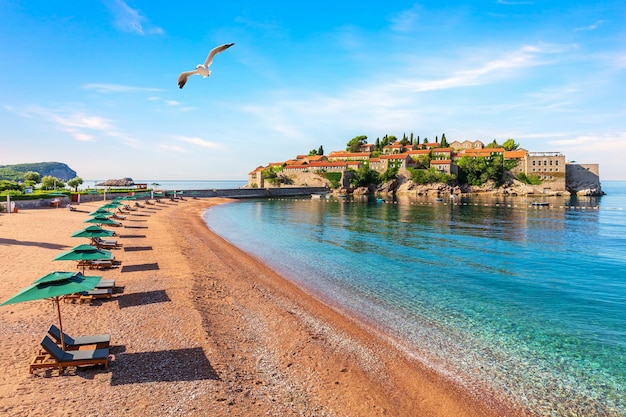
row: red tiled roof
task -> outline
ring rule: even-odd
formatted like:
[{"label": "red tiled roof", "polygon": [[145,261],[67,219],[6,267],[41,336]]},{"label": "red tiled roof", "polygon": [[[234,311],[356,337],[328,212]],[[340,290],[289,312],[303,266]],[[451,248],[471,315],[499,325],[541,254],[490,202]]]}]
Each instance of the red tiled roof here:
[{"label": "red tiled roof", "polygon": [[522,150],[515,150],[511,151],[505,151],[504,153],[504,157],[507,158],[523,158],[526,156],[527,152],[528,151]]},{"label": "red tiled roof", "polygon": [[335,152],[331,152],[328,156],[329,158],[334,157],[369,157],[371,153],[367,152],[361,152],[355,153],[339,151],[333,151]]},{"label": "red tiled roof", "polygon": [[404,153],[402,154],[381,155],[380,158],[381,159],[405,159],[410,156],[409,155],[408,153]]}]

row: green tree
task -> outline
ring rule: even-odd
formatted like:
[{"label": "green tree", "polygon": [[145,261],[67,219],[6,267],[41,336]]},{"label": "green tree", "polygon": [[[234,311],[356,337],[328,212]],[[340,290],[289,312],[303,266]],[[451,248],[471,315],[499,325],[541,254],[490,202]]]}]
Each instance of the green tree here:
[{"label": "green tree", "polygon": [[412,157],[413,161],[414,159],[415,168],[420,169],[428,169],[430,166],[431,156],[429,152],[429,155],[420,155],[416,157]]},{"label": "green tree", "polygon": [[3,192],[8,190],[17,191],[23,191],[22,187],[16,182],[15,181],[5,180],[0,180],[0,192]]},{"label": "green tree", "polygon": [[411,174],[411,180],[415,183],[420,184],[443,183],[447,184],[452,182],[457,178],[453,175],[451,175],[444,172],[441,172],[434,168],[422,169],[408,168],[408,170]]},{"label": "green tree", "polygon": [[391,167],[386,170],[380,175],[379,180],[382,182],[386,182],[391,180],[396,179],[399,171],[399,167],[395,166],[397,167]]},{"label": "green tree", "polygon": [[366,187],[372,184],[376,185],[380,183],[380,178],[379,173],[375,170],[371,169],[368,164],[364,164],[354,172],[354,175],[350,182],[355,187]]},{"label": "green tree", "polygon": [[349,152],[359,152],[361,148],[361,146],[367,143],[367,136],[363,135],[359,136],[357,136],[352,139],[347,143],[346,150]]},{"label": "green tree", "polygon": [[511,165],[505,164],[503,155],[495,155],[491,158],[481,157],[472,158],[467,156],[462,157],[457,163],[461,171],[461,180],[471,185],[480,186],[490,180],[493,180],[497,187],[502,183],[503,175],[506,167]]},{"label": "green tree", "polygon": [[493,141],[485,146],[487,148],[497,148],[501,147],[497,142],[495,139]]},{"label": "green tree", "polygon": [[315,149],[311,150],[310,150],[308,154],[308,156],[313,156],[317,155],[317,150]]},{"label": "green tree", "polygon": [[76,193],[78,188],[82,183],[83,185],[83,179],[79,177],[74,177],[74,178],[69,180],[67,183],[67,185],[75,189],[74,190]]},{"label": "green tree", "polygon": [[320,145],[319,149],[318,147],[317,155],[324,155],[324,150],[322,145]]},{"label": "green tree", "polygon": [[51,176],[44,176],[41,180],[41,189],[46,190],[53,190],[57,188],[61,188],[65,187],[65,183],[61,180],[55,177]]},{"label": "green tree", "polygon": [[31,171],[29,171],[23,174],[25,175],[23,176],[25,181],[30,181],[36,184],[40,182],[41,178],[40,174],[37,172]]},{"label": "green tree", "polygon": [[509,138],[504,142],[502,146],[505,150],[510,151],[518,149],[519,145],[519,143],[516,143],[513,138]]},{"label": "green tree", "polygon": [[446,138],[444,133],[443,135],[442,133],[441,143],[440,147],[445,148],[447,148],[449,146]]}]

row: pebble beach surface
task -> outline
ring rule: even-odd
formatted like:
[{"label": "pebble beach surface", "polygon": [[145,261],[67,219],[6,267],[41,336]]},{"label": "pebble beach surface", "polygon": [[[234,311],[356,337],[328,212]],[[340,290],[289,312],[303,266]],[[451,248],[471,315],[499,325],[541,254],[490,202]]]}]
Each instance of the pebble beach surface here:
[{"label": "pebble beach surface", "polygon": [[[110,368],[69,368],[59,377],[56,371],[37,370],[31,375],[27,369],[49,325],[58,321],[51,301],[43,300],[0,307],[0,360],[3,371],[0,375],[0,414],[15,416],[228,416],[280,415],[285,416],[514,416],[526,415],[507,399],[471,393],[411,360],[378,334],[331,309],[210,231],[201,218],[204,208],[227,201],[220,199],[168,201],[129,212],[121,227],[113,228],[122,247],[112,251],[121,266],[107,271],[87,271],[86,275],[100,275],[124,288],[110,299],[86,304],[60,303],[64,331],[73,336],[107,333],[111,334]],[[49,208],[0,215],[0,300],[6,300],[38,278],[52,271],[77,271],[75,262],[51,261],[56,255],[88,240],[69,237],[86,226],[87,214],[104,203],[94,202],[76,206],[77,211]]]}]

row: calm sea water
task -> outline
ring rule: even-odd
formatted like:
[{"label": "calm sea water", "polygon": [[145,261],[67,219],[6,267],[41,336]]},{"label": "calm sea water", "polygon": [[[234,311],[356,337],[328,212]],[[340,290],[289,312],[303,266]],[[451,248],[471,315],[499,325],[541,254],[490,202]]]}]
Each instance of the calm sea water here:
[{"label": "calm sea water", "polygon": [[604,182],[602,187],[608,195],[598,198],[553,199],[553,208],[531,208],[525,199],[464,199],[444,201],[406,200],[395,202],[293,199],[248,201],[214,207],[204,214],[207,226],[241,248],[263,260],[274,269],[346,313],[372,323],[394,339],[404,351],[472,387],[488,387],[503,392],[539,415],[570,416],[626,416],[626,182]]}]

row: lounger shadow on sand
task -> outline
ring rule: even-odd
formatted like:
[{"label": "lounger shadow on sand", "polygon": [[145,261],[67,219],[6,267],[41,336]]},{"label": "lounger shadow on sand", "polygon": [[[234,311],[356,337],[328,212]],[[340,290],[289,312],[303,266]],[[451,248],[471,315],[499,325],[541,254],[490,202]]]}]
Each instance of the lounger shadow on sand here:
[{"label": "lounger shadow on sand", "polygon": [[221,379],[201,347],[160,351],[128,353],[124,352],[115,355],[115,366],[111,375],[111,386],[129,385],[141,383],[166,382],[211,380],[219,381]]}]

